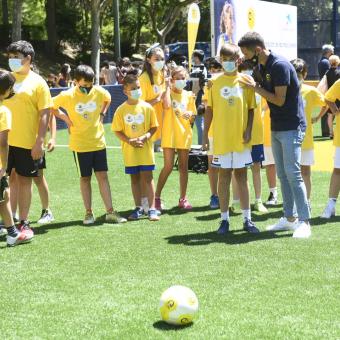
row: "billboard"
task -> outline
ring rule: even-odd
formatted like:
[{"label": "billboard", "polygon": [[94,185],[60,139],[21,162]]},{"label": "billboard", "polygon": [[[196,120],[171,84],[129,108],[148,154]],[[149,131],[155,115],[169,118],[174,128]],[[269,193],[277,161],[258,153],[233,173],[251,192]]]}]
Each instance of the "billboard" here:
[{"label": "billboard", "polygon": [[267,48],[285,57],[290,60],[297,57],[297,7],[293,6],[255,0],[211,0],[211,27],[212,55],[218,55],[221,45],[226,42],[232,42],[237,44],[238,40],[248,31],[255,31],[262,35],[265,41]]}]

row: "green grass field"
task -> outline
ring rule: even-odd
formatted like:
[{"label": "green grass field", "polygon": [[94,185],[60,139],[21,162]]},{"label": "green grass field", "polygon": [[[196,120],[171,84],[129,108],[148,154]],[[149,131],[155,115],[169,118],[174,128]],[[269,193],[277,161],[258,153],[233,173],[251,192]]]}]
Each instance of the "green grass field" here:
[{"label": "green grass field", "polygon": [[[339,216],[327,224],[318,218],[327,199],[330,173],[313,173],[313,234],[309,240],[294,240],[289,232],[274,234],[265,232],[265,228],[281,216],[281,206],[270,210],[268,215],[252,215],[262,233],[256,236],[243,233],[241,215],[231,217],[232,232],[225,238],[215,235],[220,212],[208,210],[209,190],[207,175],[190,174],[188,196],[195,208],[189,213],[180,213],[176,208],[179,194],[177,171],[173,173],[164,191],[164,198],[169,209],[156,224],[145,219],[120,225],[98,224],[92,227],[84,227],[81,222],[84,213],[79,190],[77,175],[71,152],[66,148],[60,147],[47,156],[48,169],[46,174],[51,194],[51,207],[56,219],[53,224],[41,226],[34,224],[36,237],[31,244],[6,249],[5,237],[0,242],[1,273],[0,326],[0,339],[7,339],[263,339],[340,339],[340,250]],[[160,321],[158,305],[161,292],[173,284],[185,285],[194,290],[198,297],[200,305],[199,319],[190,326],[180,329],[168,326]],[[108,153],[110,170],[109,174],[115,207],[127,216],[133,207],[128,176],[124,174],[120,149],[109,149]],[[98,219],[105,211],[94,181],[93,209]],[[30,217],[35,222],[41,213],[36,187]],[[118,144],[107,126],[107,145]],[[67,144],[66,131],[58,133],[58,144]],[[157,154],[156,179],[162,164],[162,156]],[[264,199],[269,194],[264,183]]]}]

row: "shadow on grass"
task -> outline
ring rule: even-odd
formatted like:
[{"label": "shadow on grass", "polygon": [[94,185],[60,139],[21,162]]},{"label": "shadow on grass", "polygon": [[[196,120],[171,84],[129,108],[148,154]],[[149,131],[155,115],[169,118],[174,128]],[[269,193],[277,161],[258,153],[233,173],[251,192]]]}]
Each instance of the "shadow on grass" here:
[{"label": "shadow on grass", "polygon": [[182,209],[177,206],[175,206],[169,209],[166,209],[162,210],[162,215],[181,215],[195,212],[199,212],[212,211],[212,209],[207,205],[203,205],[205,206],[195,206],[190,210],[186,210]]},{"label": "shadow on grass", "polygon": [[324,225],[328,224],[339,223],[340,221],[340,216],[336,216],[329,219],[325,219],[318,217],[314,217],[310,219],[310,223],[312,227]]},{"label": "shadow on grass", "polygon": [[160,320],[156,322],[153,325],[154,328],[164,331],[180,331],[184,329],[186,329],[192,327],[193,323],[192,323],[185,325],[181,325],[175,326],[177,325],[171,325],[163,321]]},{"label": "shadow on grass", "polygon": [[208,245],[212,243],[223,243],[233,245],[243,244],[246,243],[274,239],[291,237],[291,234],[279,234],[271,232],[261,232],[257,234],[253,234],[245,233],[242,229],[230,231],[227,235],[219,235],[215,232],[200,233],[181,235],[176,235],[165,238],[169,244],[180,244],[190,246],[197,246]]}]

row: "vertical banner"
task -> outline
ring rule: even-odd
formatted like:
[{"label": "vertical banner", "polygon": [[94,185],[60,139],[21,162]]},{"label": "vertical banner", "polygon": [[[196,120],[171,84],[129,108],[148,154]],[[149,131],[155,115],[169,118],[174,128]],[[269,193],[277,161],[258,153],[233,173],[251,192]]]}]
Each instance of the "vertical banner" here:
[{"label": "vertical banner", "polygon": [[191,69],[191,62],[192,54],[194,50],[196,42],[199,24],[200,22],[200,10],[197,4],[195,3],[194,3],[189,6],[188,15],[188,55],[189,69]]},{"label": "vertical banner", "polygon": [[296,58],[297,52],[297,7],[294,6],[264,1],[252,0],[211,0],[212,34],[212,54],[219,55],[220,48],[223,44],[228,42],[237,43],[240,38],[248,31],[255,31],[262,35],[265,41],[266,47],[283,56],[290,60]]}]

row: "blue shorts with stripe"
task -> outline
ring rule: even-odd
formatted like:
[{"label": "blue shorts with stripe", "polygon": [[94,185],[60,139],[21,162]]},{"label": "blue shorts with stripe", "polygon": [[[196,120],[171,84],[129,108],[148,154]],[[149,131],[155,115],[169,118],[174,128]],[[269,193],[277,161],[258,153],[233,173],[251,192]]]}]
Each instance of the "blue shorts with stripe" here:
[{"label": "blue shorts with stripe", "polygon": [[264,148],[263,144],[258,144],[260,145],[253,145],[252,148],[251,154],[253,163],[259,163],[264,161],[265,160],[264,153]]}]

